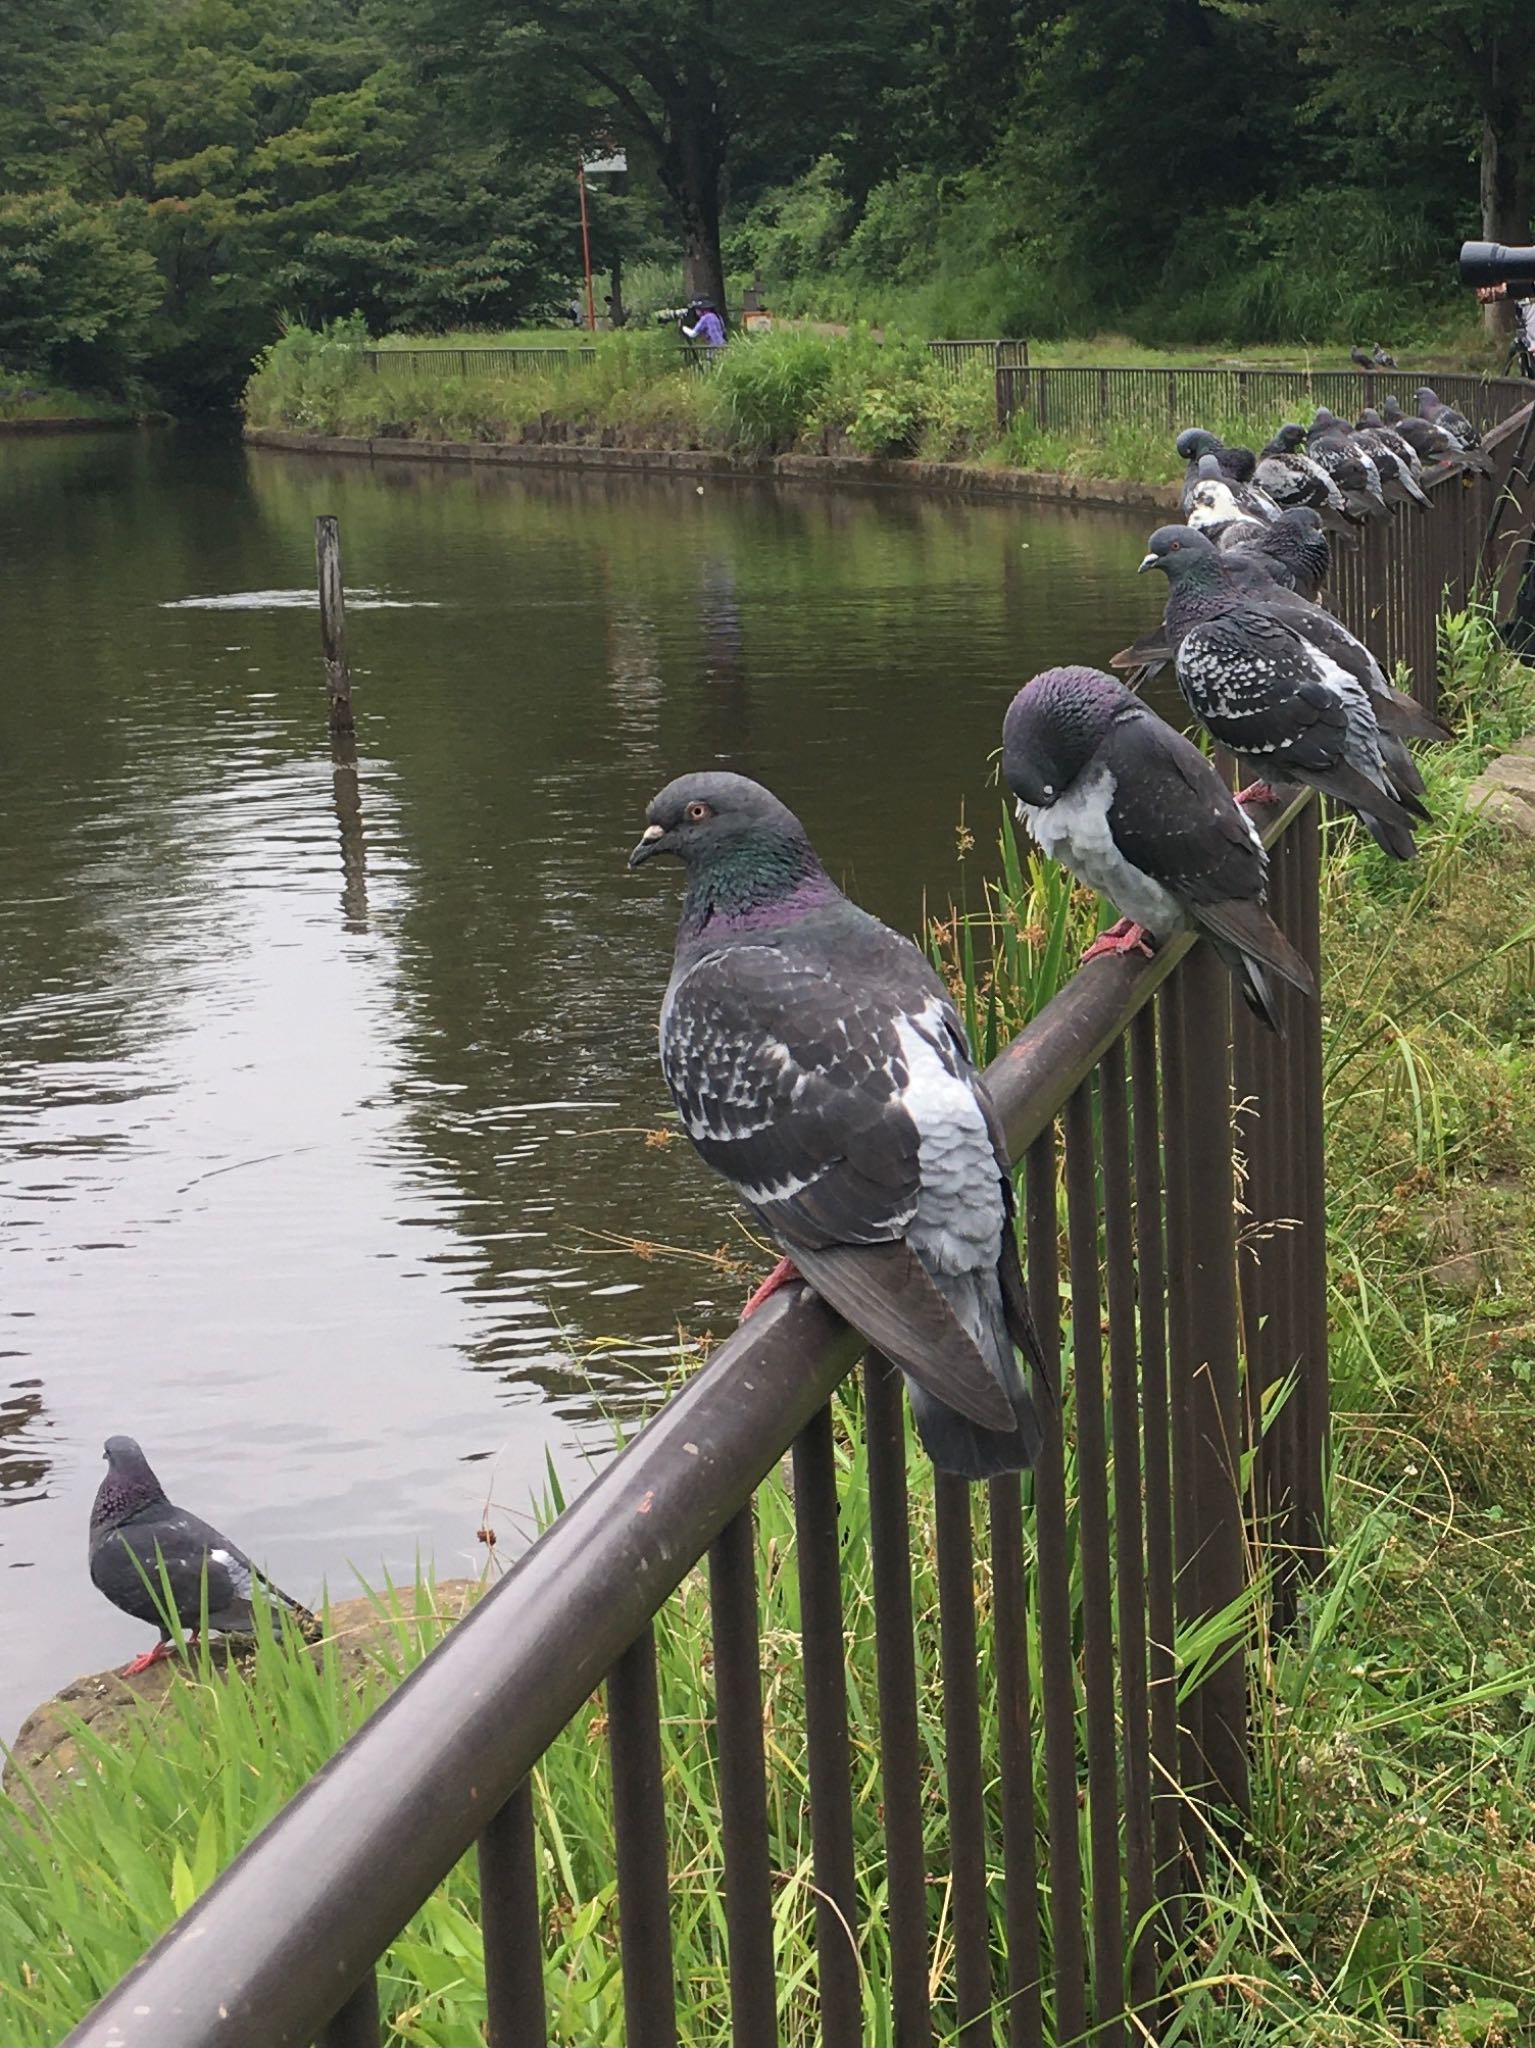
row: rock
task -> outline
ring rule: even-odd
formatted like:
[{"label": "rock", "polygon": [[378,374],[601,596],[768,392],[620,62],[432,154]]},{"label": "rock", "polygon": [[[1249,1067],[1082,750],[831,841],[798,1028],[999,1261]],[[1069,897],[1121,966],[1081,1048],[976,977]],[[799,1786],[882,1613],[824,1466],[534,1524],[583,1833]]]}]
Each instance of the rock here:
[{"label": "rock", "polygon": [[[177,1659],[171,1658],[127,1680],[113,1669],[76,1679],[27,1716],[12,1745],[0,1783],[13,1798],[30,1792],[45,1804],[84,1770],[76,1723],[83,1723],[103,1742],[150,1728],[173,1687],[183,1681]],[[415,1588],[398,1588],[391,1608],[367,1595],[332,1605],[328,1641],[336,1642],[342,1674],[355,1682],[378,1668],[375,1653],[385,1642],[394,1647],[400,1626],[410,1627],[414,1616]],[[450,1623],[461,1618],[483,1590],[481,1582],[461,1579],[439,1582],[434,1589],[437,1614]],[[214,1659],[222,1661],[231,1654],[221,1637],[212,1644]]]},{"label": "rock", "polygon": [[1491,761],[1485,766],[1479,779],[1483,783],[1510,789],[1527,801],[1535,803],[1535,756],[1512,751]]},{"label": "rock", "polygon": [[1528,838],[1535,839],[1535,791],[1528,797],[1515,788],[1493,777],[1491,771],[1505,766],[1512,757],[1505,756],[1494,762],[1468,787],[1466,799],[1467,810]]}]

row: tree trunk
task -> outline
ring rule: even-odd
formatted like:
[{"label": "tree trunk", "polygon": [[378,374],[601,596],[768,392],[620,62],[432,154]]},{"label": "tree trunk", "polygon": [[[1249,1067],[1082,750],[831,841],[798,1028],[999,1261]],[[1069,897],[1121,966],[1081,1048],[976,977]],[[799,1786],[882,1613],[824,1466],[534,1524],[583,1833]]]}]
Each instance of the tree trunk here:
[{"label": "tree trunk", "polygon": [[610,303],[609,310],[612,328],[616,331],[624,327],[626,318],[622,297],[622,256],[615,250],[611,260],[610,287]]},{"label": "tree trunk", "polygon": [[[1492,80],[1484,101],[1484,117],[1480,164],[1480,196],[1483,239],[1508,244],[1524,244],[1529,226],[1524,212],[1525,182],[1520,140],[1524,80],[1512,88],[1499,68],[1495,54]],[[1483,309],[1485,330],[1490,343],[1506,346],[1513,329],[1513,308],[1506,298],[1488,302]]]},{"label": "tree trunk", "polygon": [[706,96],[696,93],[670,108],[671,142],[659,167],[661,181],[676,208],[682,233],[685,289],[689,297],[709,300],[726,320],[725,292],[720,237],[720,187],[725,147]]}]

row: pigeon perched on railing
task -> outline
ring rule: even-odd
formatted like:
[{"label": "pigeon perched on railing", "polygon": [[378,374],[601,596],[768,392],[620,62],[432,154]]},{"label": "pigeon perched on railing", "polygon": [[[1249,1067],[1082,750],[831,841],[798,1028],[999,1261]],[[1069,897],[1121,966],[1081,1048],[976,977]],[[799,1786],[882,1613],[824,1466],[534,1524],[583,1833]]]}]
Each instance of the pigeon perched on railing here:
[{"label": "pigeon perched on railing", "polygon": [[1405,414],[1397,397],[1389,395],[1383,399],[1381,411],[1386,426],[1410,444],[1424,462],[1452,462],[1459,468],[1473,469],[1485,474],[1493,474],[1493,463],[1480,447],[1462,448],[1441,426],[1426,419]]},{"label": "pigeon perched on railing", "polygon": [[1264,910],[1267,861],[1258,832],[1206,756],[1113,677],[1086,667],[1062,667],[1038,674],[1016,695],[1003,721],[1003,775],[1037,844],[1124,913],[1082,956],[1138,951],[1150,956],[1161,941],[1190,926],[1208,937],[1231,970],[1248,1005],[1271,1030],[1280,1028],[1268,974],[1274,973],[1311,995],[1316,989],[1310,970]]},{"label": "pigeon perched on railing", "polygon": [[90,1518],[89,1567],[93,1584],[120,1610],[159,1629],[160,1641],[125,1667],[122,1676],[135,1675],[170,1654],[171,1631],[166,1612],[166,1586],[179,1623],[195,1637],[202,1624],[205,1576],[208,1627],[224,1633],[250,1635],[256,1627],[255,1587],[259,1585],[270,1606],[290,1609],[307,1640],[318,1636],[321,1626],[311,1613],[264,1576],[244,1552],[204,1521],[171,1504],[137,1442],[127,1436],[112,1436],[103,1447],[109,1469],[96,1494]]},{"label": "pigeon perched on railing", "polygon": [[1234,486],[1250,482],[1256,467],[1256,457],[1251,449],[1228,448],[1218,436],[1200,427],[1182,430],[1175,443],[1175,452],[1187,463],[1183,488],[1185,512],[1193,488],[1203,473],[1201,465],[1206,457],[1213,458],[1222,477]]},{"label": "pigeon perched on railing", "polygon": [[1012,1182],[1001,1130],[947,990],[919,949],[848,900],[822,867],[799,820],[764,787],[739,775],[712,771],[675,779],[652,802],[630,867],[663,853],[683,861],[686,885],[673,970],[660,1014],[661,1065],[684,1128],[706,1163],[730,1180],[787,1258],[745,1306],[748,1315],[782,1283],[799,1275],[903,1373],[919,1433],[935,1465],[975,1480],[1028,1467],[1040,1443],[1039,1421],[1013,1346],[1043,1375],[1014,1239]]},{"label": "pigeon perched on railing", "polygon": [[1319,408],[1316,419],[1306,435],[1307,452],[1331,476],[1342,492],[1350,512],[1366,517],[1389,520],[1390,512],[1381,490],[1378,472],[1368,452],[1349,443],[1345,424],[1324,408]]},{"label": "pigeon perched on railing", "polygon": [[1423,459],[1417,450],[1395,429],[1387,424],[1380,413],[1372,408],[1365,408],[1359,415],[1355,432],[1367,436],[1367,445],[1382,442],[1409,471],[1415,481],[1421,482]]},{"label": "pigeon perched on railing", "polygon": [[1262,452],[1253,479],[1282,509],[1295,505],[1311,506],[1339,528],[1355,523],[1349,516],[1343,491],[1323,467],[1302,449],[1306,430],[1297,423],[1285,423]]},{"label": "pigeon perched on railing", "polygon": [[1251,522],[1219,543],[1223,549],[1249,553],[1261,560],[1270,573],[1308,599],[1315,598],[1331,567],[1331,549],[1319,514],[1313,507],[1302,505],[1288,508],[1268,526],[1253,526]]},{"label": "pigeon perched on railing", "polygon": [[1481,436],[1469,418],[1455,408],[1438,399],[1432,388],[1425,385],[1415,392],[1415,402],[1419,415],[1438,428],[1462,451],[1481,449]]},{"label": "pigeon perched on railing", "polygon": [[1340,433],[1345,441],[1373,464],[1384,500],[1393,505],[1411,502],[1420,510],[1429,510],[1429,502],[1416,481],[1414,465],[1400,458],[1387,442],[1367,427],[1354,427],[1324,409],[1318,413],[1318,426],[1328,432]]},{"label": "pigeon perched on railing", "polygon": [[[1382,759],[1381,736],[1369,693],[1347,670],[1303,635],[1272,601],[1234,587],[1223,559],[1206,538],[1189,527],[1167,526],[1153,533],[1139,570],[1163,569],[1170,585],[1165,621],[1181,692],[1213,737],[1263,776],[1305,782],[1354,811],[1376,842],[1398,859],[1414,855],[1413,819],[1427,813],[1412,791],[1398,789]],[[1241,793],[1248,802],[1271,794],[1267,779]]]}]

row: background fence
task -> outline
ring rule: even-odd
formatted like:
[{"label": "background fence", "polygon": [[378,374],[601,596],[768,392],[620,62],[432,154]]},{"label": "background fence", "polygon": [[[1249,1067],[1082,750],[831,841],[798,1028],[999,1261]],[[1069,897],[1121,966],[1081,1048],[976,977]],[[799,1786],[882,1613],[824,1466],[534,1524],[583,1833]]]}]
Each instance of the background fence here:
[{"label": "background fence", "polygon": [[[447,376],[474,373],[508,376],[531,370],[558,369],[595,361],[598,351],[594,345],[548,346],[433,346],[365,349],[361,354],[375,373],[397,367]],[[928,341],[927,348],[942,369],[956,375],[978,363],[990,370],[1029,363],[1027,341],[987,340]],[[683,343],[678,350],[685,367],[708,361],[716,352],[703,347]]]},{"label": "background fence", "polygon": [[[1064,1385],[1034,1475],[973,1490],[910,1459],[900,1382],[877,1357],[864,1362],[861,1405],[837,1400],[858,1343],[810,1294],[788,1290],[722,1346],[338,1755],[69,2038],[83,2048],[377,2048],[381,2031],[376,1959],[459,1857],[478,1847],[490,2048],[534,2048],[545,2040],[542,1961],[552,1929],[529,1773],[600,1684],[612,1781],[612,1836],[626,2048],[673,2048],[678,2040],[669,1893],[673,1867],[652,1623],[696,1564],[708,1570],[714,1694],[689,1705],[710,1727],[720,1814],[720,1870],[689,1878],[723,1887],[730,2004],[710,2036],[760,2048],[786,2037],[864,2048],[877,2016],[866,2010],[859,1935],[875,1919],[889,1944],[880,2031],[913,2048],[940,2023],[966,2043],[1128,2045],[1161,2034],[1180,1969],[1188,1878],[1249,1803],[1248,1648],[1262,1573],[1284,1618],[1299,1574],[1320,1554],[1329,1428],[1320,1008],[1283,989],[1284,1038],[1258,1031],[1209,948],[1178,940],[1149,961],[1116,956],[1084,967],[992,1065],[988,1076],[1022,1180],[1028,1277],[1038,1325]],[[755,1494],[790,1457],[799,1627],[790,1655],[804,1682],[804,1746],[790,1782],[808,1786],[815,1906],[814,1980],[781,1984],[776,1964]],[[1305,795],[1268,819],[1275,918],[1319,975],[1317,806]],[[941,1765],[919,1735],[915,1639],[932,1624],[914,1598],[913,1508],[931,1490],[943,1691]],[[878,1743],[853,1780],[848,1677],[867,1646],[847,1638],[843,1589],[866,1547],[872,1564]],[[1482,495],[1445,484],[1428,519],[1481,527]],[[1430,639],[1437,593],[1426,570],[1401,585]],[[847,1489],[849,1429],[861,1440],[868,1495],[855,1516]],[[977,1628],[986,1628],[996,1699],[981,1698]],[[1493,521],[1493,556],[1513,530]]]},{"label": "background fence", "polygon": [[1114,423],[1169,431],[1170,436],[1193,424],[1219,430],[1223,422],[1309,420],[1316,406],[1325,406],[1352,421],[1364,407],[1379,407],[1386,394],[1397,395],[1406,410],[1413,411],[1413,392],[1426,380],[1444,401],[1455,406],[1485,430],[1531,403],[1532,388],[1528,380],[1451,374],[1426,378],[1416,371],[1318,371],[1208,367],[1164,369],[1144,367],[1015,367],[999,361],[996,370],[998,419],[1001,425],[1026,414],[1042,429],[1057,432],[1090,432]]}]

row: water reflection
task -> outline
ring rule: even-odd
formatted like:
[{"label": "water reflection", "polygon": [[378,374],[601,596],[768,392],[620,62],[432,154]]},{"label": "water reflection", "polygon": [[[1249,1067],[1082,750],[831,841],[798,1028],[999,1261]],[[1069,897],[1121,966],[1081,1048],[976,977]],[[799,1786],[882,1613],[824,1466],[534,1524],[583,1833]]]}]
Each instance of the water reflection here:
[{"label": "water reflection", "polygon": [[[19,1567],[0,1612],[0,1725],[54,1684],[136,1647],[83,1577],[84,1522],[107,1432],[139,1434],[177,1497],[235,1531],[300,1595],[434,1553],[441,1570],[478,1569],[485,1499],[498,1503],[503,1552],[554,1461],[568,1489],[704,1333],[728,1328],[761,1256],[672,1127],[655,1062],[655,1022],[676,911],[676,876],[626,874],[624,859],[649,795],[681,769],[715,760],[752,771],[794,800],[833,867],[874,911],[911,930],[953,877],[954,820],[996,816],[988,759],[1009,693],[1037,665],[1106,655],[1152,621],[1156,601],[1134,577],[1138,523],[902,498],[593,478],[306,461],[159,436],[9,445],[0,451],[0,566],[13,623],[0,752],[0,1564]],[[398,604],[359,613],[352,635],[357,748],[330,754],[310,579],[314,515],[336,511],[359,584]]]}]

